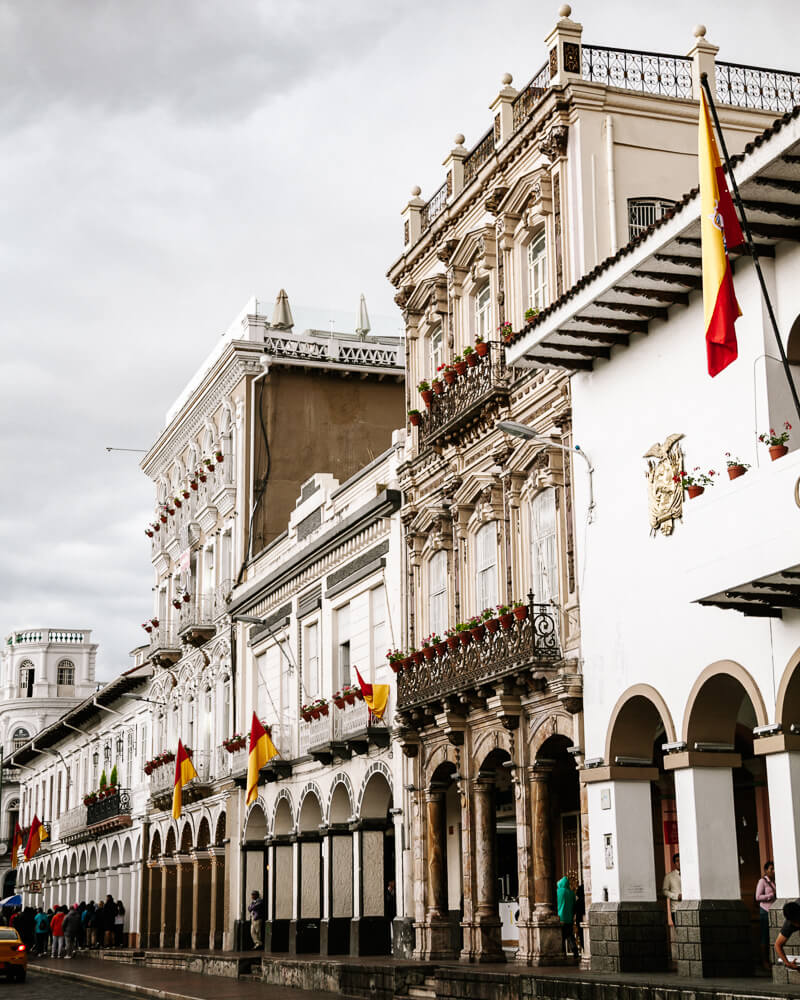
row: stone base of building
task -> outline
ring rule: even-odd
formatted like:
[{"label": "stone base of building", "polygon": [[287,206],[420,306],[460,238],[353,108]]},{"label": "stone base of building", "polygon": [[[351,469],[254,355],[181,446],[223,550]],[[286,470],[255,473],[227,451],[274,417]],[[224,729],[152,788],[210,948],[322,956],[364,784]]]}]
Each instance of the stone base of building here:
[{"label": "stone base of building", "polygon": [[453,947],[453,939],[452,922],[446,918],[433,921],[414,924],[416,945],[412,957],[419,961],[431,961],[450,960],[458,958],[458,950]]},{"label": "stone base of building", "polygon": [[322,920],[320,926],[320,955],[350,955],[350,918],[332,918],[328,920]]},{"label": "stone base of building", "polygon": [[389,921],[383,917],[361,917],[350,919],[350,953],[351,957],[362,956],[388,956],[390,952],[390,944]]},{"label": "stone base of building", "polygon": [[[774,944],[784,920],[782,909],[785,904],[791,900],[785,898],[775,900],[770,910],[769,916],[770,926],[770,959],[772,966],[772,980],[778,984],[795,986],[800,994],[800,972],[789,969],[782,965],[777,963],[777,957],[774,950]],[[788,955],[798,954],[800,950],[795,943],[796,938],[792,938],[785,949]]]},{"label": "stone base of building", "polygon": [[264,953],[284,953],[289,952],[289,938],[290,920],[265,921],[264,936]]},{"label": "stone base of building", "polygon": [[[752,975],[753,971],[750,911],[741,900],[704,900],[673,901],[672,911],[675,928],[675,957],[679,976],[725,977],[729,978]],[[597,943],[593,932],[592,939],[593,954],[596,950]]]},{"label": "stone base of building", "polygon": [[591,943],[591,971],[612,972],[646,972],[669,971],[670,956],[666,909],[663,903],[657,901],[647,902],[622,901],[618,902],[593,902],[589,908],[588,919]]},{"label": "stone base of building", "polygon": [[401,959],[410,959],[413,954],[415,937],[413,920],[409,918],[394,918],[392,926],[392,954],[394,958]]},{"label": "stone base of building", "polygon": [[535,914],[529,922],[518,922],[519,945],[516,962],[535,967],[543,966],[547,967],[566,963],[567,959],[564,950],[559,920],[555,914]]}]

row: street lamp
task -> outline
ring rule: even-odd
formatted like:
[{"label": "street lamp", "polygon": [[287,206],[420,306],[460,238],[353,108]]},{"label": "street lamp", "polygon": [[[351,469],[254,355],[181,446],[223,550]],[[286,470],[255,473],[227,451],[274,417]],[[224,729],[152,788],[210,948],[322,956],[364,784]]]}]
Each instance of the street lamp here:
[{"label": "street lamp", "polygon": [[568,453],[576,453],[582,457],[587,465],[589,488],[589,500],[587,512],[587,523],[592,523],[595,507],[593,488],[593,476],[594,468],[587,454],[576,444],[572,450],[553,439],[539,434],[530,427],[517,421],[501,420],[495,425],[497,429],[516,437],[540,442]]}]

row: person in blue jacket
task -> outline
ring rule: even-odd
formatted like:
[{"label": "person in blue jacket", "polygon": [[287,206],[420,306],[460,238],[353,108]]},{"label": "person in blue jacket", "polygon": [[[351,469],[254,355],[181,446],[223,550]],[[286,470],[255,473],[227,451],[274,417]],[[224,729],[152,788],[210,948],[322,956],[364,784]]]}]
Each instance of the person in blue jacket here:
[{"label": "person in blue jacket", "polygon": [[574,934],[574,916],[576,896],[570,885],[569,878],[564,875],[557,884],[557,909],[559,920],[561,925],[562,941],[565,947],[574,957],[578,958],[578,949]]}]

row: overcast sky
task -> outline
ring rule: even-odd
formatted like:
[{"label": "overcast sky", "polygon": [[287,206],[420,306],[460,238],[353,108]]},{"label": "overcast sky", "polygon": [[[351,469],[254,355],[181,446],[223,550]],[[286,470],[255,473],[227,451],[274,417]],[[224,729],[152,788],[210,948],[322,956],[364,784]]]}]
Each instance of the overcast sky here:
[{"label": "overcast sky", "polygon": [[[235,0],[0,0],[0,300],[3,353],[0,363],[0,415],[10,433],[0,478],[0,634],[27,627],[91,627],[99,644],[98,674],[105,680],[129,665],[127,652],[145,638],[139,625],[150,613],[152,577],[144,525],[152,511],[152,491],[133,454],[105,452],[106,445],[146,448],[160,430],[165,411],[251,294],[271,299],[284,286],[293,305],[353,314],[364,291],[376,331],[394,332],[402,325],[384,272],[402,249],[401,211],[415,182],[427,197],[443,180],[442,162],[459,130],[471,145],[490,124],[489,105],[506,70],[521,87],[546,59],[542,40],[556,20],[557,2],[469,0]],[[765,3],[607,0],[573,4],[588,43],[680,53],[689,51],[694,23],[703,21],[723,60],[800,69],[795,50],[800,18],[794,0]]]}]

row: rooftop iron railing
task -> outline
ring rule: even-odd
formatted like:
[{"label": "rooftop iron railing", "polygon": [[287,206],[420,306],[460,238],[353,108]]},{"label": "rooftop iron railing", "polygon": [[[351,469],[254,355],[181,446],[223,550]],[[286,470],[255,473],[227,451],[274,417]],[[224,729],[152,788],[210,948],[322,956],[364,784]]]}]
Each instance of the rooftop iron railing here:
[{"label": "rooftop iron railing", "polygon": [[791,111],[800,103],[800,74],[722,62],[716,62],[716,86],[718,102],[738,107],[779,112],[784,113]]},{"label": "rooftop iron railing", "polygon": [[692,58],[649,52],[610,48],[605,46],[584,46],[582,48],[582,78],[588,81],[654,95],[682,98],[692,98]]}]

